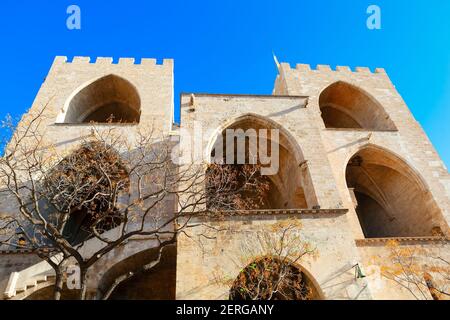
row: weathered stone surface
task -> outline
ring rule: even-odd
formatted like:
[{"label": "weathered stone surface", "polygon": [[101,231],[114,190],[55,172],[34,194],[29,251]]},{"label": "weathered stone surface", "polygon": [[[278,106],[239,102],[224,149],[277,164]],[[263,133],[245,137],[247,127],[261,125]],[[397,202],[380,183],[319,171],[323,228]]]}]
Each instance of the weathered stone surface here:
[{"label": "weathered stone surface", "polygon": [[[173,60],[166,60],[160,65],[153,59],[143,59],[140,64],[131,59],[120,59],[116,64],[109,58],[75,58],[71,63],[64,57],[57,57],[30,110],[34,111],[48,104],[44,126],[46,138],[62,151],[69,152],[79,144],[80,138],[90,134],[90,125],[66,122],[68,109],[74,96],[99,79],[114,75],[106,84],[122,88],[116,81],[119,77],[130,83],[139,96],[140,123],[115,125],[121,134],[132,140],[138,130],[152,128],[166,135],[194,135],[195,127],[200,125],[203,135],[198,143],[201,155],[209,156],[217,135],[245,118],[246,127],[252,123],[281,130],[289,159],[275,183],[286,198],[297,197],[303,201],[280,201],[279,206],[287,205],[269,213],[241,214],[208,223],[222,230],[212,240],[199,236],[206,231],[202,225],[189,230],[190,236],[180,235],[176,250],[164,259],[164,278],[156,282],[164,284],[162,297],[175,296],[179,299],[228,299],[230,287],[217,279],[223,277],[234,279],[249,261],[242,257],[242,246],[260,230],[270,231],[274,223],[294,218],[302,222],[301,235],[315,246],[319,255],[298,262],[325,299],[409,299],[411,294],[399,289],[395,283],[383,280],[381,290],[376,278],[355,279],[355,263],[367,268],[374,266],[374,257],[387,262],[387,250],[383,241],[354,241],[366,238],[369,228],[361,223],[357,212],[364,204],[358,201],[358,193],[364,187],[367,194],[392,213],[404,212],[403,218],[393,215],[397,224],[391,228],[389,218],[380,218],[376,232],[387,232],[393,237],[410,237],[409,242],[400,245],[414,246],[436,251],[448,258],[450,245],[446,241],[436,242],[432,230],[439,230],[448,238],[450,215],[450,176],[430,141],[413,116],[383,69],[378,69],[373,73],[367,68],[357,68],[354,73],[349,67],[338,67],[336,71],[325,65],[314,69],[303,63],[292,69],[286,62],[281,64],[272,96],[250,95],[185,94],[181,96],[181,128],[173,129]],[[138,268],[151,253],[153,244],[137,239],[106,256],[93,267],[89,275],[89,291],[92,295],[120,272]],[[0,257],[0,289],[4,291],[11,272],[20,272],[39,260],[32,255],[3,253]],[[134,290],[152,290],[153,274],[148,274],[121,286],[115,297],[140,297]],[[359,171],[349,172],[348,167],[358,153],[368,166],[368,177]],[[322,114],[326,108],[331,108],[330,118],[342,117],[334,123],[348,128],[327,128]],[[1,199],[1,212],[14,212],[15,207],[11,199]],[[83,92],[77,104],[80,115],[86,98]],[[380,211],[372,206],[367,209],[372,215],[368,223]],[[405,204],[413,201],[420,203],[409,211]],[[122,98],[123,102],[138,105],[137,100]],[[292,208],[294,203],[301,203],[304,208]],[[387,174],[385,168],[392,168],[396,173]],[[306,209],[310,211],[286,211],[286,209]],[[106,129],[115,124],[98,125]],[[144,293],[142,297],[159,297]],[[135,92],[127,87],[124,93]]]}]

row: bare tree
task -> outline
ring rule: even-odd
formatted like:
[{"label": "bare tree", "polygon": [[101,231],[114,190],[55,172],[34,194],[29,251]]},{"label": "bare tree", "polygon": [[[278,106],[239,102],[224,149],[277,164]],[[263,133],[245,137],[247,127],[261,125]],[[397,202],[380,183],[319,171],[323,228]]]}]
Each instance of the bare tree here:
[{"label": "bare tree", "polygon": [[387,246],[389,253],[389,259],[387,264],[383,266],[382,271],[383,276],[393,281],[406,290],[417,300],[425,300],[431,297],[435,300],[448,300],[450,297],[449,285],[450,287],[450,262],[444,257],[430,249],[407,246],[400,246],[397,241],[390,241]]},{"label": "bare tree", "polygon": [[285,221],[275,223],[270,226],[264,226],[257,230],[249,231],[245,241],[241,248],[241,257],[234,263],[238,266],[245,266],[236,278],[230,278],[220,274],[215,278],[218,283],[231,287],[229,299],[234,300],[310,300],[318,297],[316,290],[299,265],[306,257],[315,258],[317,251],[301,234],[302,225],[298,219],[293,218]]},{"label": "bare tree", "polygon": [[[197,226],[189,223],[191,217],[202,215],[220,215],[229,210],[252,209],[242,196],[252,190],[252,203],[257,204],[267,188],[265,180],[261,179],[260,166],[246,165],[238,171],[233,167],[216,165],[208,170],[205,164],[178,165],[173,162],[171,153],[177,142],[150,129],[145,132],[138,131],[131,137],[124,136],[112,126],[97,127],[93,123],[89,133],[70,154],[63,153],[45,137],[45,106],[40,112],[27,114],[17,127],[10,121],[4,122],[4,129],[10,131],[10,139],[0,160],[0,179],[3,204],[8,203],[9,212],[0,217],[0,245],[31,250],[52,266],[56,275],[54,299],[60,299],[64,281],[65,267],[69,261],[75,261],[80,268],[81,278],[80,299],[86,299],[88,270],[103,257],[119,246],[126,246],[128,240],[145,237],[146,241],[152,241],[159,250],[157,257],[142,267],[142,272],[150,269],[157,265],[165,248],[176,243],[177,236],[187,228]],[[106,300],[119,284],[136,274],[126,273],[116,278],[101,298]],[[96,239],[100,246],[86,249],[92,239]],[[234,182],[239,176],[239,184]]]}]

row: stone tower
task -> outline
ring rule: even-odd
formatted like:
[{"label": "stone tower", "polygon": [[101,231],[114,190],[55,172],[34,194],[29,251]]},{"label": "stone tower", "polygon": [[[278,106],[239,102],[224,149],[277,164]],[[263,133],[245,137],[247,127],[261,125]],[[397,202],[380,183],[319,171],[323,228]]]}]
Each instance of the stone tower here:
[{"label": "stone tower", "polygon": [[[92,121],[96,122],[99,131],[106,131],[113,127],[119,134],[132,140],[139,131],[149,128],[167,135],[172,131],[174,94],[173,89],[173,60],[167,58],[160,63],[155,59],[143,59],[137,64],[133,58],[122,58],[115,62],[110,58],[98,58],[92,60],[88,57],[75,57],[69,62],[66,57],[56,57],[47,76],[44,81],[30,110],[23,117],[19,127],[26,124],[28,115],[37,113],[44,109],[41,119],[42,133],[51,145],[58,149],[58,153],[69,154],[77,149],[84,139],[92,134]],[[0,286],[5,298],[14,299],[35,299],[52,298],[51,286],[54,281],[53,272],[46,263],[39,262],[34,253],[2,247],[0,262]],[[92,272],[89,290],[93,296],[101,283],[109,281],[109,276],[117,270],[120,261],[126,261],[129,257],[142,252],[141,256],[148,257],[151,244],[135,242],[130,244],[126,252],[116,251]],[[1,199],[0,209],[3,213],[17,210],[15,202],[8,199]],[[95,248],[98,244],[93,243],[91,247]]]},{"label": "stone tower", "polygon": [[[226,221],[217,221],[217,228],[231,228],[234,232],[224,232],[217,240],[205,241],[206,253],[198,251],[190,238],[180,238],[178,245],[177,272],[177,298],[223,298],[227,296],[229,288],[217,282],[217,273],[234,279],[245,266],[242,248],[256,230],[269,230],[274,221],[282,221],[298,216],[302,222],[303,235],[316,246],[319,256],[305,261],[302,266],[323,299],[409,299],[411,295],[378,275],[380,269],[389,259],[387,246],[390,240],[396,240],[402,248],[423,248],[448,257],[449,243],[441,238],[449,236],[449,174],[426,135],[413,116],[383,69],[377,69],[374,74],[367,68],[338,67],[334,71],[328,66],[318,66],[315,71],[308,65],[299,64],[293,69],[289,64],[281,63],[272,96],[200,94],[195,96],[195,113],[189,107],[189,95],[183,95],[181,101],[181,126],[191,131],[195,123],[200,123],[204,131],[218,132],[235,127],[243,128],[262,127],[279,129],[281,149],[280,154],[280,170],[273,179],[278,200],[273,207],[256,212],[243,212]],[[209,154],[214,134],[203,140],[204,153]],[[355,265],[366,269],[367,277],[361,279],[355,276]],[[206,232],[199,227],[198,234]]]},{"label": "stone tower", "polygon": [[[411,294],[377,273],[389,259],[388,243],[394,239],[401,248],[421,248],[449,259],[450,175],[424,132],[413,116],[383,69],[377,69],[374,74],[367,68],[338,67],[334,71],[328,66],[319,66],[314,70],[308,65],[281,64],[272,95],[181,94],[181,125],[173,131],[173,62],[167,59],[160,65],[151,59],[144,59],[137,65],[133,59],[121,59],[115,65],[110,58],[99,58],[93,63],[89,58],[77,57],[70,63],[63,57],[57,57],[32,107],[37,108],[47,104],[45,134],[59,148],[70,150],[75,147],[80,137],[89,134],[88,121],[107,122],[105,115],[113,114],[120,124],[108,123],[105,127],[114,126],[131,138],[139,128],[154,126],[166,134],[194,137],[196,127],[201,127],[200,153],[209,156],[216,140],[228,129],[266,129],[279,131],[279,171],[270,177],[270,194],[266,205],[257,210],[240,211],[217,221],[202,216],[190,221],[190,234],[180,235],[176,250],[168,254],[151,274],[137,277],[119,289],[117,298],[149,298],[141,293],[153,285],[161,295],[150,298],[203,299],[228,299],[233,281],[251,261],[246,250],[258,232],[271,232],[275,224],[295,220],[300,221],[299,234],[314,246],[317,253],[294,263],[315,293],[315,299],[412,299]],[[0,287],[6,299],[35,298],[52,283],[51,273],[30,253],[8,249],[0,252]],[[90,287],[92,292],[101,287],[115,272],[144,262],[149,245],[139,240],[104,261],[101,266],[95,268]],[[202,223],[205,219],[220,232],[213,238],[204,237],[208,230]],[[3,201],[1,211],[15,210]]]}]

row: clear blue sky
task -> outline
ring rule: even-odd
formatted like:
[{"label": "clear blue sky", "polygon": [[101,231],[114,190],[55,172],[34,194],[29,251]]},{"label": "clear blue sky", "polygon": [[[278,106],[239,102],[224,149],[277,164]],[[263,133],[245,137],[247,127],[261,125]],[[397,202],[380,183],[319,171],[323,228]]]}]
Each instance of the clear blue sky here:
[{"label": "clear blue sky", "polygon": [[[217,1],[71,0],[42,0],[38,1],[2,0],[0,4],[0,37],[1,41],[0,64],[2,72],[0,118],[7,114],[20,115],[30,106],[55,55],[73,55],[93,56],[175,58],[176,108],[180,91],[195,92],[270,94],[276,74],[272,56],[273,49],[281,61],[297,63],[382,67],[386,69],[416,118],[422,125],[448,166],[450,166],[450,107],[450,1],[446,0],[394,0],[317,0],[269,1],[262,0],[246,1]],[[79,5],[82,11],[82,30],[70,32],[66,27],[66,9],[71,4]],[[382,30],[371,31],[366,28],[366,9],[371,4],[376,4],[382,9]]]}]

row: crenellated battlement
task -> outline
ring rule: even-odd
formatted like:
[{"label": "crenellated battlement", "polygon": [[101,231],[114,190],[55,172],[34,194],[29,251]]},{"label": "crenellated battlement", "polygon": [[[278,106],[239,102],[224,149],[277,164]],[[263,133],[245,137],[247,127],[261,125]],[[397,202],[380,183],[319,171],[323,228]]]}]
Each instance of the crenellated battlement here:
[{"label": "crenellated battlement", "polygon": [[329,65],[317,65],[316,68],[311,67],[311,65],[307,64],[297,64],[293,69],[289,63],[281,63],[281,67],[287,70],[292,69],[303,72],[334,72],[351,73],[370,74],[374,73],[375,74],[386,74],[385,69],[381,68],[376,68],[374,72],[369,68],[367,67],[357,67],[352,70],[352,68],[348,66],[338,66],[334,69]]},{"label": "crenellated battlement", "polygon": [[134,58],[120,58],[117,60],[115,60],[111,57],[99,57],[95,58],[80,56],[74,56],[71,60],[66,56],[57,56],[54,60],[54,64],[61,64],[84,65],[88,64],[107,65],[120,65],[133,66],[131,65],[140,66],[173,66],[173,59],[163,59],[161,64],[157,59],[151,58],[144,58],[137,60]]}]

